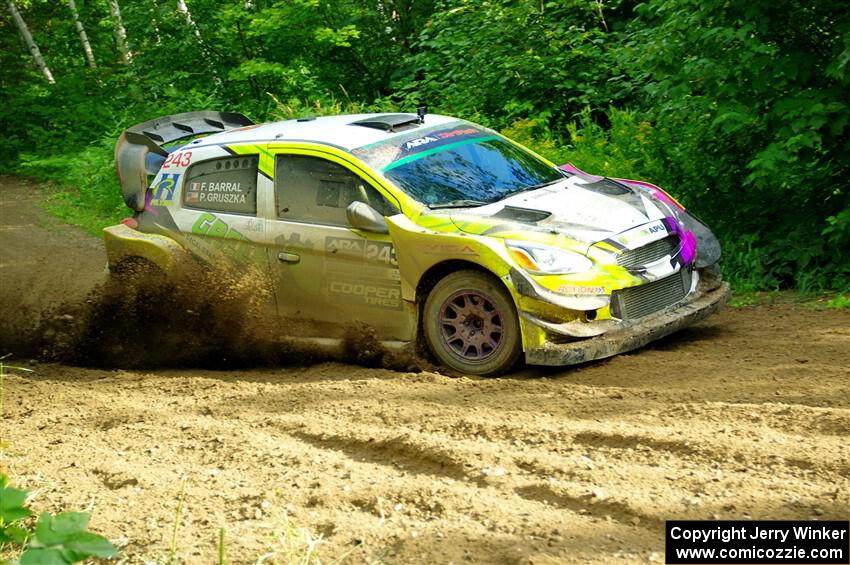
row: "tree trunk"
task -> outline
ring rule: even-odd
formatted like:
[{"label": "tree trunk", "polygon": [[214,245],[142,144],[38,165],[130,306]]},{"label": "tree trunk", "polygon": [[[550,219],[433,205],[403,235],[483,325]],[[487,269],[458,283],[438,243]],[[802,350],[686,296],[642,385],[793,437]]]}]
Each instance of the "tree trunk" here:
[{"label": "tree trunk", "polygon": [[121,16],[119,4],[117,0],[108,0],[111,14],[114,20],[115,35],[118,48],[121,53],[122,59],[125,64],[130,64],[132,57],[127,44],[127,38],[126,33]]},{"label": "tree trunk", "polygon": [[55,84],[55,81],[50,70],[47,66],[38,47],[35,43],[31,34],[26,24],[21,16],[12,0],[7,0],[8,7],[11,14],[27,47],[31,53],[34,60],[37,66],[47,81],[52,84]]},{"label": "tree trunk", "polygon": [[200,32],[197,26],[192,17],[187,5],[186,6],[185,0],[177,0],[177,6],[179,11],[184,17],[187,24],[192,30],[194,34],[200,42],[202,40]]},{"label": "tree trunk", "polygon": [[92,68],[96,68],[97,66],[93,54],[93,52],[83,25],[79,17],[74,0],[68,0],[68,5],[72,13],[75,26],[78,32],[88,65]]},{"label": "tree trunk", "polygon": [[214,83],[219,86],[222,86],[222,81],[213,63],[214,60],[213,53],[208,44],[204,42],[200,30],[192,17],[185,0],[177,0],[178,11],[182,14],[187,24],[191,29],[196,37],[201,50],[204,55],[207,62],[210,66],[210,70]]}]

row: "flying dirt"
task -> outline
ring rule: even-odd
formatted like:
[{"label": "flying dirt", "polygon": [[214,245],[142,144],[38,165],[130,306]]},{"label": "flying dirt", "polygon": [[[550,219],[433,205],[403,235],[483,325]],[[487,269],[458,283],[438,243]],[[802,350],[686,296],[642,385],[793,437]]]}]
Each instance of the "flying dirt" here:
[{"label": "flying dirt", "polygon": [[[370,346],[369,334],[353,330],[348,363],[293,351],[255,349],[250,305],[257,293],[233,294],[226,311],[240,315],[217,318],[173,287],[143,286],[131,302],[114,301],[103,278],[104,257],[101,240],[54,220],[42,210],[42,187],[19,179],[0,178],[0,355],[14,354],[4,362],[33,369],[33,374],[11,370],[4,382],[0,464],[15,485],[35,493],[31,506],[38,511],[91,510],[91,529],[119,544],[126,563],[167,562],[174,541],[177,559],[186,563],[216,563],[222,528],[228,563],[285,563],[309,553],[326,563],[663,563],[665,519],[847,519],[850,484],[850,312],[800,306],[788,295],[769,305],[733,308],[633,353],[569,369],[523,369],[498,380],[447,376],[426,365],[382,367],[386,360]],[[163,300],[155,320],[144,319],[140,306]],[[146,365],[134,343],[160,356]]]}]

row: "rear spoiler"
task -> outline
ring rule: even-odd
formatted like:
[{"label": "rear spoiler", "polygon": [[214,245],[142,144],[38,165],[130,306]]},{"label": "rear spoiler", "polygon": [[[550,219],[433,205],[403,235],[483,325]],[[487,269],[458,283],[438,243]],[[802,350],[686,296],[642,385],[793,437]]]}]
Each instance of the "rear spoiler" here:
[{"label": "rear spoiler", "polygon": [[148,175],[157,173],[163,157],[167,156],[168,152],[163,145],[182,139],[207,134],[222,132],[227,130],[255,124],[250,119],[239,113],[208,111],[198,111],[165,116],[133,126],[123,132],[116,143],[115,154],[116,171],[120,182],[122,195],[127,206],[138,211],[144,210],[146,192],[148,185]]}]

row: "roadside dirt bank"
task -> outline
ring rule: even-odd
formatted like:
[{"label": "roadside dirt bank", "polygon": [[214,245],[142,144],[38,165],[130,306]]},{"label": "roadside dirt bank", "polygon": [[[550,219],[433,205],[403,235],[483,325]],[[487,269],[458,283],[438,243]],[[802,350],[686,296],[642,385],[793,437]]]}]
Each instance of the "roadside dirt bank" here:
[{"label": "roadside dirt bank", "polygon": [[[850,483],[850,311],[815,311],[789,303],[730,310],[633,354],[568,370],[525,369],[502,379],[453,378],[434,372],[400,372],[332,362],[246,370],[175,369],[103,370],[11,359],[35,373],[11,372],[5,380],[0,437],[7,445],[0,462],[14,484],[36,493],[31,504],[39,511],[92,509],[92,529],[121,544],[125,563],[166,562],[170,549],[182,484],[186,488],[176,536],[177,557],[184,563],[216,563],[219,528],[225,528],[228,563],[289,562],[313,539],[322,562],[367,563],[663,563],[663,526],[666,519],[848,519]],[[0,304],[4,320],[33,315],[70,297],[85,297],[104,267],[100,241],[50,219],[37,206],[42,197],[37,186],[0,178]]]}]

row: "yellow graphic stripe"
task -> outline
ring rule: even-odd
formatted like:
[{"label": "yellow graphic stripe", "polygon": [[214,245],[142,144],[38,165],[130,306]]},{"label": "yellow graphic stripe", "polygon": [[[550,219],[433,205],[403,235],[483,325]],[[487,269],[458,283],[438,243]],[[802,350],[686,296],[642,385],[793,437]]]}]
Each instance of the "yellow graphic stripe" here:
[{"label": "yellow graphic stripe", "polygon": [[231,145],[225,146],[231,151],[238,155],[259,155],[259,171],[269,178],[274,180],[274,157],[263,145],[240,144],[238,145]]}]

